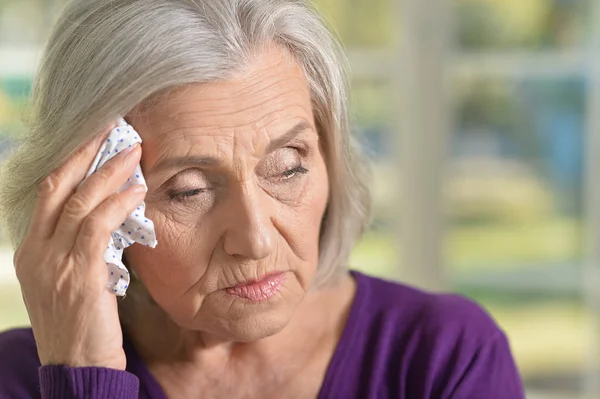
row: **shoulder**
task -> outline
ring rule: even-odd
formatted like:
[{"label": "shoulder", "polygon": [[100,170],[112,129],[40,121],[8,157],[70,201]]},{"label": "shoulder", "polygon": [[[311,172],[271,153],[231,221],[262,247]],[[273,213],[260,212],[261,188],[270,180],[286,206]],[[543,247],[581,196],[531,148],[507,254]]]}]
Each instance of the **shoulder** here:
[{"label": "shoulder", "polygon": [[[475,385],[468,388],[486,392],[488,398],[496,398],[492,384],[496,383],[511,385],[511,397],[519,398],[520,381],[506,337],[495,321],[479,304],[461,295],[431,293],[402,284],[387,281],[354,273],[358,285],[354,319],[348,321],[358,325],[355,344],[378,349],[364,352],[370,362],[379,363],[386,372],[380,383],[392,390],[400,390],[410,397],[436,397],[443,398],[470,397],[458,395],[459,390],[470,384]],[[504,380],[487,378],[492,374],[504,375]]]},{"label": "shoulder", "polygon": [[383,280],[358,273],[354,273],[358,286],[357,292],[359,304],[371,317],[375,317],[390,328],[394,328],[399,335],[412,334],[417,331],[429,339],[442,335],[446,336],[450,335],[456,338],[467,335],[481,343],[501,332],[493,318],[478,304],[472,300],[457,294],[445,294],[432,293],[399,283]]},{"label": "shoulder", "polygon": [[34,398],[39,396],[38,381],[38,369],[40,364],[34,337],[31,328],[24,328],[10,330],[0,333],[0,398]]}]

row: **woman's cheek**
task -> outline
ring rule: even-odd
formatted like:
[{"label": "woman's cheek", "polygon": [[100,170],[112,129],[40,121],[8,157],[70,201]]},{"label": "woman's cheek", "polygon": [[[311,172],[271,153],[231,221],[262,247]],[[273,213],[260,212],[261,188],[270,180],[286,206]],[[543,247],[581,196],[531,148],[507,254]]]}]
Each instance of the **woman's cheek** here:
[{"label": "woman's cheek", "polygon": [[149,278],[168,279],[173,272],[182,264],[182,260],[186,258],[191,248],[188,236],[190,231],[187,227],[176,222],[169,216],[154,209],[150,208],[146,215],[153,221],[158,244],[156,248],[152,248],[134,245],[127,249],[128,253],[128,257],[136,269],[136,271],[140,276],[144,275]]},{"label": "woman's cheek", "polygon": [[294,178],[293,178],[288,181],[274,182],[265,181],[261,182],[262,187],[265,192],[277,201],[289,207],[294,208],[300,207],[308,200],[307,196],[309,189],[309,184],[310,180],[307,175],[300,175]]},{"label": "woman's cheek", "polygon": [[327,174],[325,168],[314,167],[310,173],[301,176],[299,182],[295,186],[293,190],[289,190],[290,194],[290,203],[298,214],[302,214],[304,218],[314,225],[315,221],[320,221],[326,205],[329,191]]}]

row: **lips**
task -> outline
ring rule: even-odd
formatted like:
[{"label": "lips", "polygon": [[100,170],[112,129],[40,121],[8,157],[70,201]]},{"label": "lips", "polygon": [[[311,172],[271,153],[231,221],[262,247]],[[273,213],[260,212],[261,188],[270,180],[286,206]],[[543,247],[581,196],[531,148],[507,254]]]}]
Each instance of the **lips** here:
[{"label": "lips", "polygon": [[280,272],[272,273],[264,277],[260,280],[243,283],[226,289],[225,291],[230,295],[254,302],[264,301],[274,296],[280,289],[285,277],[284,273]]}]

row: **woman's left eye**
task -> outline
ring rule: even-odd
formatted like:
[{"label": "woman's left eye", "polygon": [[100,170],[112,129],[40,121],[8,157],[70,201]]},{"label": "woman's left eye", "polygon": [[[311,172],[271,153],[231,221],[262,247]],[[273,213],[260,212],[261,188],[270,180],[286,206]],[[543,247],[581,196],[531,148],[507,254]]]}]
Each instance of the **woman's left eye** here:
[{"label": "woman's left eye", "polygon": [[309,171],[305,168],[301,166],[300,166],[295,167],[295,168],[287,170],[282,174],[282,178],[285,180],[289,179],[293,177],[298,174],[304,174],[308,172]]},{"label": "woman's left eye", "polygon": [[206,189],[202,188],[198,188],[200,189],[196,189],[183,192],[179,193],[170,193],[169,196],[170,200],[180,201],[184,201],[189,198],[193,197],[206,191]]}]

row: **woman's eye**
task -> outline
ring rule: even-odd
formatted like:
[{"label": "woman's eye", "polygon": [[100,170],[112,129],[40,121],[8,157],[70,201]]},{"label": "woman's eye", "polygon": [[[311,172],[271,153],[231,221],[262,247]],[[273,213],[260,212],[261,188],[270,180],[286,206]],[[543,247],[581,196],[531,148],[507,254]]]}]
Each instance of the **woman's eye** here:
[{"label": "woman's eye", "polygon": [[282,178],[285,179],[289,179],[293,177],[298,174],[304,174],[308,172],[308,170],[301,166],[299,166],[292,169],[287,170],[282,174]]},{"label": "woman's eye", "polygon": [[[173,191],[168,193],[170,201],[183,202],[208,191],[210,188],[198,188],[196,189],[180,192]],[[309,170],[302,166],[298,166],[291,169],[285,171],[280,175],[279,179],[283,180],[287,180],[291,179],[299,174],[306,174]]]},{"label": "woman's eye", "polygon": [[179,193],[169,193],[169,196],[170,200],[181,201],[185,201],[185,200],[195,196],[204,192],[208,189],[205,188],[198,188],[200,189],[196,189],[183,192]]}]

